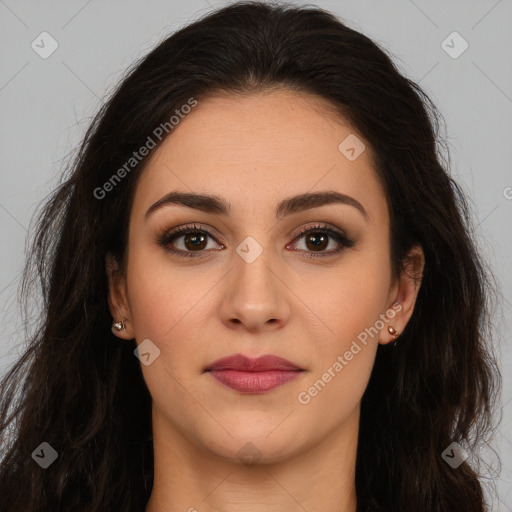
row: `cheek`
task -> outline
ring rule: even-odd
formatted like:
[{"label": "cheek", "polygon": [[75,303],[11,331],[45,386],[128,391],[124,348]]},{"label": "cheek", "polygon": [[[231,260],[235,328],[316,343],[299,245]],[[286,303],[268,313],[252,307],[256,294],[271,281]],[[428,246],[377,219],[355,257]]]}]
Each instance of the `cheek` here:
[{"label": "cheek", "polygon": [[170,259],[161,248],[149,246],[149,241],[144,240],[140,242],[135,241],[129,251],[128,274],[128,281],[127,285],[130,311],[134,328],[138,339],[142,336],[157,339],[162,339],[194,305],[200,297],[201,291],[192,273],[187,274],[180,270],[175,268]]},{"label": "cheek", "polygon": [[198,346],[204,338],[204,317],[211,315],[207,293],[215,284],[218,278],[214,272],[205,273],[200,266],[187,268],[179,267],[169,261],[169,257],[158,249],[143,249],[131,252],[128,266],[128,297],[133,328],[136,334],[137,344],[148,338],[160,349],[161,355],[160,364],[164,361],[167,369],[173,373],[183,373],[183,367],[193,368],[199,365]]},{"label": "cheek", "polygon": [[[366,387],[373,365],[378,344],[379,327],[382,327],[380,316],[384,311],[388,292],[390,273],[385,255],[367,252],[356,255],[336,272],[331,273],[327,283],[317,282],[317,292],[311,299],[312,308],[321,322],[317,321],[320,327],[312,329],[312,333],[316,334],[315,350],[318,357],[309,383],[317,383],[318,398],[312,399],[318,408],[326,407],[325,413],[329,415],[328,407],[331,400],[340,400],[343,396],[343,401],[348,408],[359,401]],[[312,389],[313,396],[317,391]]]},{"label": "cheek", "polygon": [[382,305],[386,299],[385,287],[376,282],[378,275],[365,273],[365,279],[359,279],[354,274],[351,279],[341,278],[332,282],[333,289],[326,300],[316,302],[315,310],[329,328],[321,331],[328,334],[316,337],[317,342],[315,348],[316,356],[310,377],[306,379],[296,398],[300,409],[312,426],[321,417],[326,424],[334,425],[343,423],[360,401],[367,386],[372,370],[378,345],[377,341],[378,337],[374,327],[382,311]]},{"label": "cheek", "polygon": [[[318,318],[317,322],[321,325],[319,333],[323,332],[330,339],[337,339],[335,343],[331,344],[333,349],[340,349],[367,328],[375,324],[386,305],[387,296],[389,291],[390,273],[384,253],[380,259],[378,255],[353,253],[345,262],[322,277],[317,277],[308,276],[301,284],[302,290],[298,293],[303,297],[308,297],[307,302]],[[315,288],[311,287],[311,282],[315,282]]]}]

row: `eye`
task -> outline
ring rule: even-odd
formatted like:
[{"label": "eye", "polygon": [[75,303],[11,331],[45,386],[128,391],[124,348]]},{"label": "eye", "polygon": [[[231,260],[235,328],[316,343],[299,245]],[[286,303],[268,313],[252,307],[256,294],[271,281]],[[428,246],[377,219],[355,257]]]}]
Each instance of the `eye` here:
[{"label": "eye", "polygon": [[[314,226],[302,229],[294,240],[299,240],[304,239],[304,248],[299,249],[306,252],[305,256],[311,258],[322,257],[340,253],[343,249],[353,247],[354,241],[348,238],[343,232],[335,230],[327,226]],[[329,246],[331,241],[334,241],[335,248],[328,251],[324,251]]]},{"label": "eye", "polygon": [[[292,244],[286,245],[287,248],[292,247],[296,244],[298,240],[304,239],[305,248],[299,248],[300,251],[305,253],[305,256],[311,258],[322,257],[340,253],[344,248],[348,248],[354,246],[354,241],[350,239],[342,232],[326,226],[315,225],[301,230],[296,236]],[[206,229],[202,229],[194,224],[180,227],[165,233],[158,238],[158,243],[168,252],[179,256],[190,257],[195,257],[199,256],[207,250],[219,250],[208,246],[208,239],[216,240],[213,234]],[[333,240],[335,248],[325,252],[325,250]],[[224,246],[219,244],[221,250]]]},{"label": "eye", "polygon": [[[198,253],[204,252],[204,249],[211,249],[208,245],[208,238],[216,239],[214,237],[208,230],[201,229],[194,224],[193,226],[183,226],[164,234],[159,238],[158,242],[167,252],[176,254],[187,257],[195,257],[197,252]],[[176,244],[176,241],[182,239],[179,243]],[[181,247],[176,248],[177,245]]]}]

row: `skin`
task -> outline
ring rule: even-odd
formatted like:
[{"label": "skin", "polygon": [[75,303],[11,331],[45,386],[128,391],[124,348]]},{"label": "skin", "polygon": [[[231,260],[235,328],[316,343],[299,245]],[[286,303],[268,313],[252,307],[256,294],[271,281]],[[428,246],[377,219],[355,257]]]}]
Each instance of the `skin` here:
[{"label": "skin", "polygon": [[[387,325],[402,333],[412,313],[420,285],[406,273],[393,280],[389,257],[389,218],[386,198],[374,170],[369,145],[359,134],[367,149],[352,162],[337,147],[348,135],[357,133],[319,97],[283,89],[240,96],[216,95],[201,100],[154,152],[138,183],[131,212],[126,270],[122,271],[113,259],[107,256],[110,310],[115,321],[124,320],[126,328],[115,335],[126,340],[151,340],[161,353],[150,365],[140,365],[151,396],[156,480],[145,512],[203,511],[228,512],[356,511],[355,469],[361,399],[371,374],[377,347],[393,340]],[[282,356],[305,370],[294,380],[263,394],[244,394],[224,386],[203,370],[218,358],[238,353],[253,357],[265,354]],[[306,404],[300,403],[297,396],[311,387],[349,348],[358,335],[392,309],[396,301],[401,308],[361,350]],[[349,204],[328,204],[275,219],[275,208],[281,200],[299,194],[331,190],[348,195],[361,202],[369,218]],[[213,233],[193,258],[169,254],[156,240],[160,232],[192,223]],[[148,208],[170,191],[204,193],[219,196],[231,205],[230,215],[220,215],[178,205],[166,205],[144,218]],[[342,230],[356,243],[336,254],[310,259],[305,254],[327,253],[341,246],[330,236],[320,250],[296,233],[317,223]],[[249,264],[235,250],[250,235],[264,251]],[[415,246],[407,260],[407,270],[421,277],[425,261],[421,248]],[[257,462],[245,465],[237,452],[250,442]],[[174,249],[193,252],[195,247],[182,234],[172,242]]]}]

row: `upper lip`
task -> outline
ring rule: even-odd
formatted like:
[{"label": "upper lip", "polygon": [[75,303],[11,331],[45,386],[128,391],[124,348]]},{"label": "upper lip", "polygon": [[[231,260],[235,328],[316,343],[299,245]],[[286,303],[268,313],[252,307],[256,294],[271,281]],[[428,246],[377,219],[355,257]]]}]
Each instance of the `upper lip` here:
[{"label": "upper lip", "polygon": [[291,371],[296,370],[302,370],[302,368],[287,360],[278,356],[268,354],[255,358],[251,358],[241,354],[235,354],[237,355],[228,356],[217,360],[208,366],[204,371],[219,370],[225,370],[230,369],[234,370],[258,372],[277,370]]}]

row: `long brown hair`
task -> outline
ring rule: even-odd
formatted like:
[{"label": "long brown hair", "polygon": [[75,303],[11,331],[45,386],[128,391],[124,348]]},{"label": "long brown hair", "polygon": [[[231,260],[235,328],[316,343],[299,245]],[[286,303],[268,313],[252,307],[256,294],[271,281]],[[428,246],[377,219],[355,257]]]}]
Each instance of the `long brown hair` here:
[{"label": "long brown hair", "polygon": [[[218,90],[241,94],[281,86],[312,93],[328,100],[369,142],[391,211],[391,263],[395,273],[400,272],[407,251],[415,244],[422,245],[426,261],[422,284],[412,316],[395,349],[379,346],[371,379],[362,399],[356,475],[358,511],[381,510],[411,512],[481,512],[487,510],[479,472],[466,461],[454,470],[441,455],[453,441],[469,450],[474,458],[491,427],[494,407],[501,386],[493,351],[491,313],[496,284],[475,246],[471,211],[462,189],[449,175],[449,158],[443,156],[439,112],[419,86],[399,72],[390,58],[376,43],[318,7],[240,1],[211,13],[168,37],[133,67],[95,117],[73,162],[39,215],[20,291],[27,298],[39,284],[43,313],[29,339],[28,349],[1,382],[0,433],[4,447],[0,468],[0,512],[142,511],[149,498],[153,480],[151,401],[132,342],[120,343],[111,332],[104,258],[109,252],[122,262],[127,241],[129,213],[137,180],[148,158],[129,169],[102,198],[98,192],[151,136],[159,146],[154,131],[193,96],[197,101]],[[32,453],[45,441],[59,454],[57,460],[45,470],[36,463]]]}]

